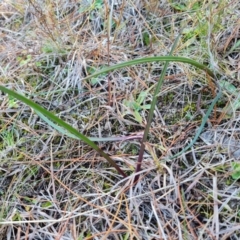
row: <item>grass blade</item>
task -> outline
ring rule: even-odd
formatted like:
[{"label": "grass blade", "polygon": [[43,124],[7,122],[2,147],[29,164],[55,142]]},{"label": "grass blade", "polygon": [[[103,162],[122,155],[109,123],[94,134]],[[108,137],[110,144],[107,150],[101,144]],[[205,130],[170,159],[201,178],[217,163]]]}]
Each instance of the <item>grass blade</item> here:
[{"label": "grass blade", "polygon": [[67,131],[75,136],[87,144],[95,150],[111,164],[123,177],[126,177],[126,175],[112,159],[104,152],[93,142],[84,135],[82,134],[77,130],[53,114],[36,103],[25,97],[17,93],[2,86],[0,86],[0,90],[8,94],[26,104],[30,107],[34,109],[37,113],[40,113],[45,116],[52,121],[56,122],[57,124],[67,130]]},{"label": "grass blade", "polygon": [[[145,149],[145,143],[147,140],[147,138],[152,120],[153,119],[153,115],[157,101],[157,96],[161,89],[164,79],[167,70],[168,64],[169,66],[169,61],[166,61],[164,65],[164,67],[162,71],[157,85],[154,93],[153,98],[147,120],[147,124],[145,128],[143,138],[141,142],[141,145],[139,154],[136,168],[135,172],[136,174],[141,170],[141,166]],[[181,35],[181,33],[180,33],[177,38],[176,38],[172,47],[169,54],[172,55],[173,52],[176,47],[178,42]],[[137,182],[139,178],[139,174],[135,176],[134,182]]]},{"label": "grass blade", "polygon": [[158,56],[154,57],[149,57],[137,59],[125,62],[108,67],[104,68],[97,72],[84,78],[85,79],[89,79],[98,76],[98,75],[112,71],[126,67],[139,64],[151,62],[159,62],[163,61],[170,62],[178,62],[187,63],[196,67],[204,71],[209,75],[212,77],[214,77],[214,73],[207,67],[206,66],[191,59],[183,57],[171,56]]}]

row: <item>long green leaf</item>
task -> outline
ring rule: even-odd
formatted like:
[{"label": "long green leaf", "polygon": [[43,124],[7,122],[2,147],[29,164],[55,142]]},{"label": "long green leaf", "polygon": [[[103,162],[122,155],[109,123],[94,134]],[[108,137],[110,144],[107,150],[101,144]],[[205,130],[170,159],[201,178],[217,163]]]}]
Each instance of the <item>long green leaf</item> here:
[{"label": "long green leaf", "polygon": [[[152,101],[150,110],[148,115],[147,122],[144,132],[143,138],[142,140],[139,154],[136,168],[135,172],[136,174],[141,170],[141,166],[145,149],[145,143],[147,140],[147,138],[150,128],[153,117],[153,116],[157,101],[157,96],[159,93],[161,89],[164,79],[169,63],[169,61],[166,61],[162,70],[161,73],[159,80],[155,89]],[[173,46],[172,46],[170,51],[169,54],[171,56],[176,47],[178,42],[181,35],[181,33],[180,32],[178,36],[175,40]],[[135,182],[137,182],[139,178],[139,175],[136,175],[134,181]]]},{"label": "long green leaf", "polygon": [[207,67],[206,66],[191,59],[183,57],[171,56],[158,56],[156,57],[149,57],[137,59],[125,62],[108,67],[104,68],[97,72],[84,78],[85,79],[89,79],[98,76],[98,75],[112,71],[126,67],[139,64],[151,62],[157,62],[164,61],[171,62],[169,61],[178,62],[187,63],[192,65],[200,69],[205,71],[212,77],[214,77],[214,73]]},{"label": "long green leaf", "polygon": [[74,135],[79,139],[83,141],[87,144],[94,149],[102,156],[114,167],[115,167],[118,172],[124,177],[126,177],[126,175],[111,158],[98,147],[95,143],[90,140],[84,135],[82,134],[77,130],[53,114],[36,103],[35,103],[29,99],[17,93],[2,86],[0,86],[0,90],[8,94],[26,104],[32,108],[37,112],[40,113],[61,126],[69,132]]},{"label": "long green leaf", "polygon": [[[69,132],[65,129],[47,118],[46,116],[35,110],[36,112],[42,120],[44,120],[48,125],[52,127],[56,130],[62,134],[72,138],[75,139],[79,140],[79,137],[78,137],[73,134]],[[128,139],[130,137],[126,136],[113,136],[111,137],[86,137],[91,141],[96,142],[119,141],[123,141]],[[136,138],[140,138],[140,136],[136,136]]]}]

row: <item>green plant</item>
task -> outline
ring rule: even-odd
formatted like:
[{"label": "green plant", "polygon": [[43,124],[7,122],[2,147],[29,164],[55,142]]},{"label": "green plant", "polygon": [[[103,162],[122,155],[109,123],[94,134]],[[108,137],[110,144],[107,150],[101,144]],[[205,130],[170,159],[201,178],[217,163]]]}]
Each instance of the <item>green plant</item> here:
[{"label": "green plant", "polygon": [[104,2],[103,0],[95,0],[91,1],[88,0],[83,4],[80,5],[84,5],[80,7],[79,10],[80,13],[83,13],[87,11],[98,10],[102,9]]},{"label": "green plant", "polygon": [[142,110],[150,109],[152,105],[148,104],[143,105],[144,99],[147,97],[148,91],[141,91],[139,95],[135,101],[134,99],[128,100],[124,99],[123,104],[127,107],[128,107],[132,110],[132,114],[134,115],[136,121],[140,123],[142,123],[142,118],[139,112]]},{"label": "green plant", "polygon": [[201,7],[201,5],[199,1],[196,2],[192,4],[192,3],[190,0],[189,2],[183,1],[183,2],[182,4],[180,0],[180,3],[178,2],[169,1],[170,4],[175,10],[184,12],[185,11],[196,11],[200,9]]},{"label": "green plant", "polygon": [[9,96],[8,105],[9,108],[18,108],[18,106],[17,102],[15,98],[11,96]]},{"label": "green plant", "polygon": [[[143,63],[162,61],[166,62],[155,90],[148,117],[147,123],[142,140],[138,161],[136,169],[136,173],[140,172],[142,162],[145,145],[149,131],[150,126],[153,116],[153,112],[155,108],[157,100],[157,96],[161,88],[167,68],[169,62],[172,61],[186,63],[190,64],[200,69],[205,71],[210,77],[214,78],[214,74],[209,68],[204,65],[193,60],[188,58],[172,56],[165,56],[159,57],[150,57],[137,59],[130,61],[117,64],[113,66],[107,67],[85,78],[85,79],[91,79],[102,74],[122,68]],[[127,176],[111,158],[104,152],[92,141],[87,137],[59,118],[53,114],[27,98],[17,93],[2,86],[0,86],[0,90],[23,102],[35,110],[37,114],[47,122],[53,127],[59,131],[59,129],[69,136],[77,138],[83,141],[98,152],[102,156],[124,177]],[[217,85],[219,92],[215,98],[207,111],[197,132],[194,138],[191,143],[187,146],[179,153],[171,157],[172,158],[176,157],[180,155],[184,152],[188,150],[195,142],[198,138],[214,106],[220,97],[221,95],[220,87]],[[171,55],[177,43],[178,38],[177,38],[171,50],[170,55]],[[135,182],[138,180],[139,176],[140,175],[136,175]],[[142,95],[140,100],[138,101],[142,102]],[[100,139],[104,140],[104,138]],[[105,139],[107,141],[109,139]]]},{"label": "green plant", "polygon": [[26,65],[27,64],[32,60],[32,56],[30,55],[25,56],[27,57],[17,57],[17,61],[19,62],[20,66]]},{"label": "green plant", "polygon": [[231,175],[234,180],[239,180],[240,178],[240,163],[236,162],[234,162],[232,163],[233,173]]},{"label": "green plant", "polygon": [[14,133],[13,129],[9,130],[8,130],[1,132],[0,137],[0,139],[2,139],[4,149],[5,148],[9,148],[15,145],[14,137]]},{"label": "green plant", "polygon": [[232,96],[236,98],[227,106],[223,109],[223,112],[226,112],[227,115],[232,115],[237,110],[240,108],[240,104],[239,91],[235,86],[227,81],[221,79],[219,83],[222,88],[224,87],[224,89]]},{"label": "green plant", "polygon": [[[103,75],[91,78],[90,81],[91,84],[94,85],[100,82],[102,76],[103,77],[107,75],[105,74],[103,74]],[[94,67],[87,67],[87,71],[89,75],[90,73],[90,75],[94,73],[96,70]]]}]

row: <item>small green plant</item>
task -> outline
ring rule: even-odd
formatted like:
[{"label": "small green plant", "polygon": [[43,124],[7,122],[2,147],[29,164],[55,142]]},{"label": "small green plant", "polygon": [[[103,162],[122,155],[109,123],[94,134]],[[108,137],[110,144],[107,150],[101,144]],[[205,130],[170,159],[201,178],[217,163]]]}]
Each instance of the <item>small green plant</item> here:
[{"label": "small green plant", "polygon": [[103,8],[104,0],[88,0],[83,2],[85,2],[83,5],[82,3],[80,9],[79,7],[79,12],[82,13],[86,12],[87,11],[99,10]]},{"label": "small green plant", "polygon": [[17,61],[19,62],[20,66],[26,65],[27,64],[32,60],[32,56],[30,55],[25,56],[27,57],[17,57]]},{"label": "small green plant", "polygon": [[232,84],[227,81],[223,80],[220,80],[220,83],[219,83],[222,88],[223,86],[225,90],[235,98],[230,104],[223,109],[223,113],[224,111],[226,114],[231,116],[237,110],[240,108],[240,103],[239,90]]},{"label": "small green plant", "polygon": [[[90,81],[92,85],[94,85],[100,82],[101,77],[103,77],[107,75],[108,74],[103,74],[103,75],[91,78]],[[89,75],[90,73],[90,75],[94,73],[95,71],[96,73],[96,69],[93,67],[87,67],[87,71]]]},{"label": "small green plant", "polygon": [[63,55],[67,54],[67,50],[62,48],[63,47],[58,46],[55,42],[51,41],[46,41],[43,45],[41,49],[42,52],[46,54],[57,53]]},{"label": "small green plant", "polygon": [[183,12],[188,11],[196,11],[200,9],[201,7],[201,5],[199,1],[196,1],[196,2],[192,4],[190,0],[189,3],[186,3],[186,1],[183,1],[183,3],[179,2],[170,1],[170,4],[175,10]]},{"label": "small green plant", "polygon": [[240,178],[240,163],[236,162],[234,162],[232,163],[233,173],[231,175],[234,180],[239,180]]},{"label": "small green plant", "polygon": [[11,96],[9,96],[8,107],[11,108],[18,108],[18,106],[17,102],[15,98]]},{"label": "small green plant", "polygon": [[151,43],[151,36],[148,32],[144,32],[142,35],[144,45],[147,46],[149,46]]},{"label": "small green plant", "polygon": [[132,113],[134,116],[136,121],[140,123],[142,123],[142,118],[140,114],[140,111],[150,109],[152,105],[148,104],[143,105],[143,103],[146,97],[147,97],[148,91],[141,91],[139,95],[135,101],[134,99],[128,100],[124,99],[123,104],[127,107],[129,107],[131,111],[129,112]]},{"label": "small green plant", "polygon": [[3,131],[0,135],[1,140],[2,139],[3,144],[3,148],[9,148],[15,145],[14,135],[14,131],[12,129],[10,130]]}]

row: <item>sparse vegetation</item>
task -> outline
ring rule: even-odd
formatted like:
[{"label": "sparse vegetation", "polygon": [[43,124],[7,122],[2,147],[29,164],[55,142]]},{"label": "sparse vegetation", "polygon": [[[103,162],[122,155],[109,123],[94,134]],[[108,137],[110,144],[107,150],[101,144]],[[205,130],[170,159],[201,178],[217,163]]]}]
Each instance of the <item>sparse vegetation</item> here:
[{"label": "sparse vegetation", "polygon": [[[240,11],[238,1],[157,1],[153,0],[127,1],[83,0],[79,1],[57,1],[7,0],[0,4],[0,86],[2,91],[0,97],[0,239],[184,239],[239,239],[239,161],[240,157],[239,118],[239,22]],[[47,119],[32,105],[33,109],[27,107],[22,99],[16,100],[5,88],[24,96],[53,113],[76,130],[68,132],[56,125],[55,119]],[[157,56],[168,56],[180,29],[184,29],[172,56],[180,56],[184,59],[192,59],[209,74],[180,61],[169,62],[170,58],[164,58],[169,63],[164,76],[164,63],[149,61]],[[93,142],[85,144],[77,139],[88,135]],[[203,125],[204,117],[211,106],[214,110]],[[117,172],[110,164],[119,166],[126,179],[121,179],[121,172]],[[142,169],[139,176],[133,171],[141,161]],[[149,122],[150,106],[154,99],[156,103]],[[153,93],[163,81],[162,87],[158,94]],[[223,95],[217,95],[217,86],[221,87]],[[108,163],[101,156],[111,156]],[[110,72],[105,69],[114,69],[114,64],[119,68]],[[200,126],[202,134],[196,138]],[[143,135],[145,151],[141,144]],[[147,63],[138,59],[150,59]],[[136,65],[126,63],[140,61]],[[142,152],[142,159],[136,161]],[[161,73],[164,80],[159,80]]]}]

